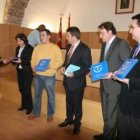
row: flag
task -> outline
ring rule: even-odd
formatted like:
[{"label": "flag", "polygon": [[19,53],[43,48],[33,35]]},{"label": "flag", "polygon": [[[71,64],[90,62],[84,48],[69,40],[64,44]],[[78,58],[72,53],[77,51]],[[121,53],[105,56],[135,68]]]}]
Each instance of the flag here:
[{"label": "flag", "polygon": [[58,33],[58,42],[57,43],[60,48],[62,47],[62,17],[60,17],[59,32]]},{"label": "flag", "polygon": [[[68,29],[70,26],[70,14],[69,12],[68,23]],[[67,47],[67,43],[68,43],[66,38],[66,45]]]},{"label": "flag", "polygon": [[68,29],[70,26],[70,14],[69,12],[68,23]]}]

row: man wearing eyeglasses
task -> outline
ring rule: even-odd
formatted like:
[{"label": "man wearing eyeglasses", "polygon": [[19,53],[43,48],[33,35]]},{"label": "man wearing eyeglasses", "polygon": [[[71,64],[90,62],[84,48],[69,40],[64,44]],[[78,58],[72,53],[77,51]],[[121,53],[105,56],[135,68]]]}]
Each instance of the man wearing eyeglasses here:
[{"label": "man wearing eyeglasses", "polygon": [[[138,61],[138,62],[134,68],[132,70],[127,76],[125,79],[120,79],[115,76],[114,77],[115,80],[117,80],[122,83],[122,85],[120,97],[120,108],[118,118],[118,132],[119,140],[140,140],[140,61]],[[135,47],[134,47],[131,53],[130,58],[132,58],[140,60],[140,14],[136,14],[138,15],[133,16],[130,28],[130,32],[132,35],[132,39],[134,39],[139,44]]]}]

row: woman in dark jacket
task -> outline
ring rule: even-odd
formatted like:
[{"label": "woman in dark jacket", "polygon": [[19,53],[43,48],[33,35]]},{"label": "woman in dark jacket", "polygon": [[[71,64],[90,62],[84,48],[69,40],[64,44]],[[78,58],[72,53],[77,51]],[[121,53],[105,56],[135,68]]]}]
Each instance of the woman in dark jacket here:
[{"label": "woman in dark jacket", "polygon": [[14,61],[13,62],[17,64],[17,77],[19,90],[21,94],[21,107],[17,109],[19,110],[17,111],[21,111],[26,110],[26,114],[30,114],[32,112],[33,106],[31,90],[31,86],[32,82],[33,74],[31,67],[31,63],[30,62],[33,50],[33,46],[32,48],[28,43],[28,41],[26,35],[22,33],[18,33],[15,38],[17,42],[16,54],[16,58],[12,60]]}]

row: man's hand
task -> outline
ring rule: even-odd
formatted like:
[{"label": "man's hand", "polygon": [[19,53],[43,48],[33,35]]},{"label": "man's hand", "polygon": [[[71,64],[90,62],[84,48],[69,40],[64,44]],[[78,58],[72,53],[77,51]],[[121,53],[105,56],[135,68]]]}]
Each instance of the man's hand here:
[{"label": "man's hand", "polygon": [[71,78],[74,77],[74,73],[72,73],[74,72],[70,73],[66,76]]},{"label": "man's hand", "polygon": [[21,59],[19,58],[15,59],[17,60],[11,61],[18,64],[22,63],[21,62]]},{"label": "man's hand", "polygon": [[103,79],[112,79],[113,74],[114,73],[111,72],[107,73]]},{"label": "man's hand", "polygon": [[36,66],[32,66],[32,71],[35,72],[36,72],[35,67],[36,69]]},{"label": "man's hand", "polygon": [[63,76],[65,72],[65,67],[62,67],[60,70],[60,72]]},{"label": "man's hand", "polygon": [[128,84],[129,84],[129,79],[127,78],[122,79],[117,77],[116,75],[115,77],[115,73],[112,77],[113,80],[116,80],[123,83]]}]

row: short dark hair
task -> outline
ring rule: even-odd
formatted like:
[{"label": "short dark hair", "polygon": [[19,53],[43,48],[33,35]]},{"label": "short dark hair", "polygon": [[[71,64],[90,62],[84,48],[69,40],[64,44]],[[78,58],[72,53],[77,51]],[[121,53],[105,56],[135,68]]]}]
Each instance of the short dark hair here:
[{"label": "short dark hair", "polygon": [[51,31],[47,29],[44,29],[39,32],[41,32],[45,31],[47,35],[50,35],[51,37]]},{"label": "short dark hair", "polygon": [[103,29],[103,28],[107,30],[107,31],[111,30],[114,35],[116,35],[116,29],[113,23],[109,21],[101,23],[98,27],[99,29]]},{"label": "short dark hair", "polygon": [[80,35],[81,35],[80,31],[78,27],[76,27],[72,26],[74,27],[69,27],[66,31],[66,32],[70,32],[72,36],[74,36],[78,39],[80,39]]},{"label": "short dark hair", "polygon": [[15,40],[19,39],[18,38],[23,41],[24,41],[25,44],[29,43],[28,42],[27,36],[23,33],[20,33],[15,36]]},{"label": "short dark hair", "polygon": [[136,18],[138,26],[140,27],[140,14],[136,14],[138,15],[134,15],[132,18],[132,20],[135,20]]},{"label": "short dark hair", "polygon": [[40,24],[42,25],[40,25],[36,28],[39,32],[40,31],[44,29],[46,29],[46,26],[44,24]]}]

